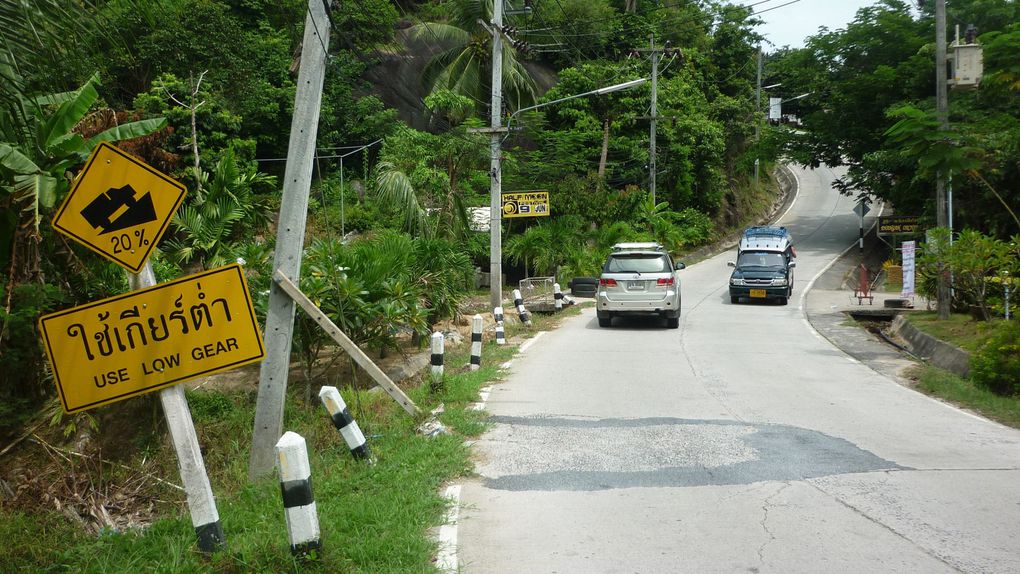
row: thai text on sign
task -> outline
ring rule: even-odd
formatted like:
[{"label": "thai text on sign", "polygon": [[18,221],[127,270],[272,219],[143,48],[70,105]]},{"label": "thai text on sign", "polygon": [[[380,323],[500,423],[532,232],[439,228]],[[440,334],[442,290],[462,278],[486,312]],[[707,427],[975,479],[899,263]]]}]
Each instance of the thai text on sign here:
[{"label": "thai text on sign", "polygon": [[228,266],[44,316],[38,321],[65,413],[74,413],[257,361],[264,357],[264,345],[241,265]]}]

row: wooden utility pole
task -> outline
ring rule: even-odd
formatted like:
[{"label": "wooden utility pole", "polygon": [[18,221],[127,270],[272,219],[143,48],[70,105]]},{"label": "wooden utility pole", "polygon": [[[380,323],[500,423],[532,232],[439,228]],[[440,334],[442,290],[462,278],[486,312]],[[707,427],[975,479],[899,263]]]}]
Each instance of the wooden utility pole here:
[{"label": "wooden utility pole", "polygon": [[[295,284],[299,284],[300,269],[310,185],[312,177],[321,100],[330,36],[330,21],[326,12],[330,0],[309,0],[305,26],[289,144],[273,268],[282,273]],[[266,357],[261,367],[249,471],[249,478],[254,480],[272,471],[276,463],[275,446],[283,433],[283,418],[294,326],[295,303],[276,282],[271,282],[265,333]]]},{"label": "wooden utility pole", "polygon": [[[935,6],[936,46],[936,98],[938,119],[942,130],[948,130],[949,125],[948,116],[948,92],[947,73],[946,4],[945,0],[936,0]],[[951,301],[949,277],[940,270],[938,275],[937,298],[937,311],[939,320],[945,320],[949,318],[950,314]],[[946,201],[946,182],[948,175],[940,171],[937,175],[936,190],[937,225],[945,228],[948,224]],[[940,254],[941,261],[945,254]]]}]

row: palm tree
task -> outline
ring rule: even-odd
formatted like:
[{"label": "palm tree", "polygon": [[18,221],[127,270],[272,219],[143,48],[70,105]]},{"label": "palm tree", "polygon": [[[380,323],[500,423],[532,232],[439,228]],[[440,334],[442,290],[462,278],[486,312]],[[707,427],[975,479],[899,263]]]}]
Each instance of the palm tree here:
[{"label": "palm tree", "polygon": [[523,263],[526,277],[530,277],[531,264],[535,264],[536,268],[541,267],[545,270],[550,262],[552,250],[550,230],[544,226],[538,225],[527,228],[525,232],[512,235],[507,238],[504,250],[511,263]]},{"label": "palm tree", "polygon": [[[444,23],[435,22],[423,23],[412,28],[412,37],[427,42],[436,42],[449,47],[433,58],[424,70],[423,84],[430,93],[445,89],[472,98],[477,110],[488,103],[491,90],[492,35],[478,22],[492,22],[492,0],[452,0],[449,21]],[[520,60],[517,50],[508,42],[503,43],[502,82],[508,107],[513,110],[529,105],[535,101],[535,82]]]},{"label": "palm tree", "polygon": [[208,173],[200,171],[201,183],[194,192],[190,202],[179,209],[172,219],[172,224],[179,234],[165,243],[165,254],[173,261],[181,265],[192,263],[195,268],[204,269],[212,268],[228,262],[236,257],[230,241],[240,239],[243,235],[259,231],[267,226],[271,218],[271,208],[266,197],[257,194],[258,188],[275,184],[275,177],[258,172],[254,167],[244,170],[238,168],[233,152],[229,147],[217,164],[215,174],[211,182],[207,181]]},{"label": "palm tree", "polygon": [[16,284],[42,280],[40,247],[42,240],[40,225],[44,213],[66,194],[71,185],[70,172],[85,161],[95,146],[102,142],[112,142],[144,136],[163,128],[166,122],[165,118],[154,118],[112,127],[90,136],[84,136],[83,124],[89,123],[90,111],[99,98],[96,86],[99,77],[93,76],[76,91],[25,98],[13,92],[16,101],[7,109],[0,111],[0,205],[9,216],[0,219],[0,244],[8,247],[0,256],[0,264],[9,277],[6,292],[9,298]]}]

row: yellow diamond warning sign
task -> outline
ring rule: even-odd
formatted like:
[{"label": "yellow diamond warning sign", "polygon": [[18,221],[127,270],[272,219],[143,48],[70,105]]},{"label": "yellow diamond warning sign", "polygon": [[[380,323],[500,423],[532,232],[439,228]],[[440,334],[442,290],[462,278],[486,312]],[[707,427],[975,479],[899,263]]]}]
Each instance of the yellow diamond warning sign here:
[{"label": "yellow diamond warning sign", "polygon": [[73,413],[167,387],[180,382],[258,361],[264,357],[264,345],[241,265],[234,264],[221,268],[43,316],[38,323],[64,410]]},{"label": "yellow diamond warning sign", "polygon": [[165,231],[174,213],[182,201],[186,190],[184,186],[131,155],[103,141],[96,147],[55,217],[53,224],[56,229],[96,252],[135,273],[139,272],[154,247]]}]

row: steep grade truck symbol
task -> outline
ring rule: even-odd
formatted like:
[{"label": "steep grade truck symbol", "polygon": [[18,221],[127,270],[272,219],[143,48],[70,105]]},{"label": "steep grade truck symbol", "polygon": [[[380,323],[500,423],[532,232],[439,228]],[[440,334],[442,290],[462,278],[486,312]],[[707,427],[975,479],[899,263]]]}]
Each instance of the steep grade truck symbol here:
[{"label": "steep grade truck symbol", "polygon": [[151,194],[147,193],[139,199],[136,199],[137,193],[130,185],[125,185],[119,188],[110,189],[97,197],[82,210],[81,214],[93,228],[102,229],[101,235],[139,225],[152,222],[157,220]]},{"label": "steep grade truck symbol", "polygon": [[138,273],[158,241],[166,230],[173,215],[183,200],[185,189],[183,185],[127,153],[105,142],[96,147],[54,218],[54,228],[90,249],[134,273]]}]

